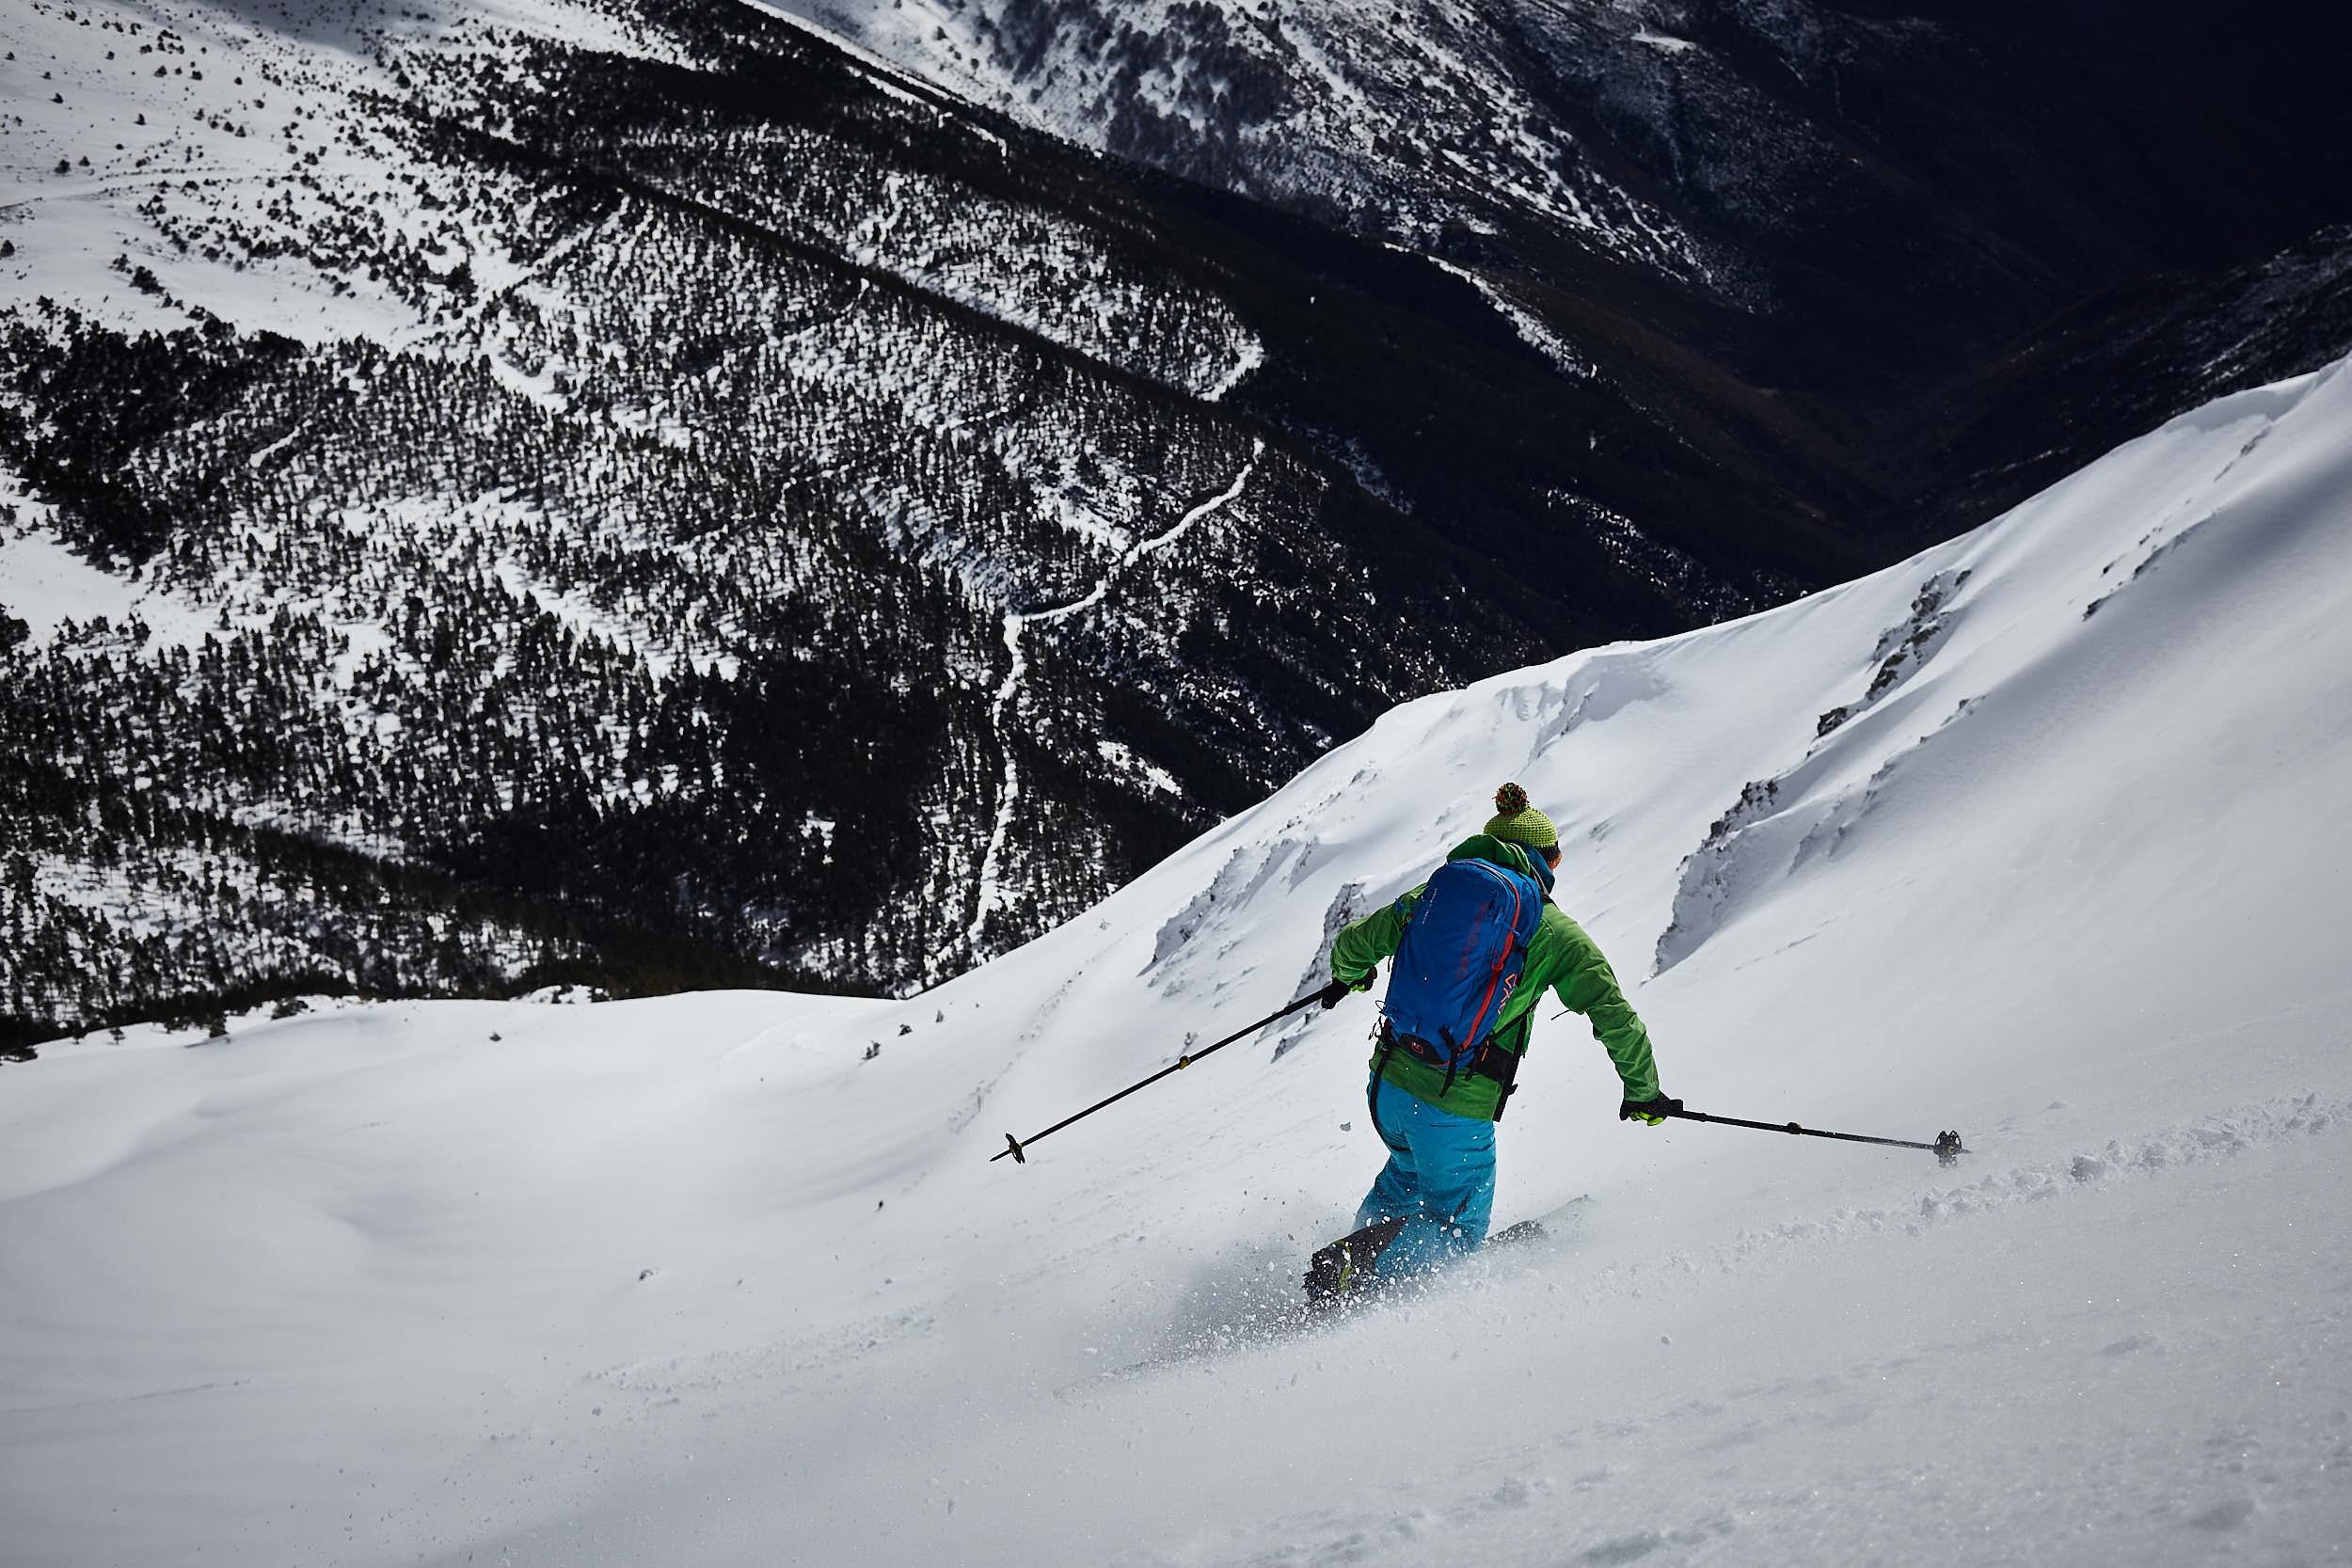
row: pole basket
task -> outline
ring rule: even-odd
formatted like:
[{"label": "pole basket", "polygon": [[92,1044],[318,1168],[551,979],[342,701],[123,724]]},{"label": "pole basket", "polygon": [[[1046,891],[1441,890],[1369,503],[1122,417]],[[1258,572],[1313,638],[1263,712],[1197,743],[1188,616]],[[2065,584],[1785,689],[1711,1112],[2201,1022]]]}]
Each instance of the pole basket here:
[{"label": "pole basket", "polygon": [[1958,1157],[1966,1151],[1963,1147],[1960,1133],[1956,1131],[1945,1131],[1939,1132],[1932,1148],[1942,1166],[1950,1167],[1957,1164]]}]

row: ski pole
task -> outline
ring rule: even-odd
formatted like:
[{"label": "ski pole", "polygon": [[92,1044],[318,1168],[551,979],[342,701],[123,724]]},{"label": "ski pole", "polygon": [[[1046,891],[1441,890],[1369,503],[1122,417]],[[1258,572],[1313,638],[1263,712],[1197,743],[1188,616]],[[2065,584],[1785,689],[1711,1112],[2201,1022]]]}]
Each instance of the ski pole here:
[{"label": "ski pole", "polygon": [[1957,1131],[1941,1132],[1932,1143],[1807,1129],[1795,1122],[1772,1123],[1674,1108],[1661,1113],[1670,1117],[1844,1141],[1931,1150],[1937,1155],[1941,1165],[1955,1165],[1958,1155],[1967,1152]]},{"label": "ski pole", "polygon": [[1331,996],[1331,988],[1313,992],[1199,1051],[1183,1054],[1171,1065],[1033,1135],[1029,1140],[1021,1140],[1009,1133],[1005,1136],[1009,1148],[991,1156],[991,1162],[1011,1156],[1018,1163],[1025,1163],[1026,1147],[1119,1101],[1256,1031]]}]

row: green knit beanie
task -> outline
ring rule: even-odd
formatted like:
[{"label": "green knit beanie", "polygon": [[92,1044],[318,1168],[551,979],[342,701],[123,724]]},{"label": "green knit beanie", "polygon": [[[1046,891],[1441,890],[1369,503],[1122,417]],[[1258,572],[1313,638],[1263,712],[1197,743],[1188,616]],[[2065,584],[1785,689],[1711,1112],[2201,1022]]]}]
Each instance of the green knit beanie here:
[{"label": "green knit beanie", "polygon": [[1484,831],[1489,836],[1539,849],[1554,848],[1559,843],[1556,828],[1547,816],[1534,808],[1524,788],[1517,783],[1507,783],[1496,792],[1495,800],[1498,815],[1486,823]]}]

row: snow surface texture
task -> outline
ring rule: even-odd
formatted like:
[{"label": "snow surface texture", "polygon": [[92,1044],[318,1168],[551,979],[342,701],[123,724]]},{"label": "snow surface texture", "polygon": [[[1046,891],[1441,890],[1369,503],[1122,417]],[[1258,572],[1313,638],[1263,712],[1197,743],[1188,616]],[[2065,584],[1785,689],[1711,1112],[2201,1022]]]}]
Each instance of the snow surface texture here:
[{"label": "snow surface texture", "polygon": [[[2352,1534],[2352,1228],[2343,1199],[2352,1122],[2341,894],[2352,866],[2352,373],[2344,364],[2176,420],[1977,532],[1884,573],[1739,624],[1581,654],[1408,705],[1072,924],[967,976],[900,1004],[724,993],[570,1009],[500,1003],[341,1008],[193,1037],[61,1043],[0,1074],[0,1505],[10,1562],[1274,1564],[2276,1563],[2342,1561]],[[1502,1142],[1502,1222],[1559,1211],[1555,1236],[1309,1335],[1270,1334],[1310,1247],[1342,1228],[1377,1161],[1360,1100],[1369,1002],[1302,1016],[1003,1163],[990,1153],[1297,994],[1334,918],[1411,884],[1516,777],[1562,827],[1561,898],[1614,958],[1656,1038],[1666,1086],[1699,1108],[1891,1135],[1966,1134],[1964,1163],[1689,1124],[1620,1127],[1615,1081],[1579,1021],[1544,1022]]]}]

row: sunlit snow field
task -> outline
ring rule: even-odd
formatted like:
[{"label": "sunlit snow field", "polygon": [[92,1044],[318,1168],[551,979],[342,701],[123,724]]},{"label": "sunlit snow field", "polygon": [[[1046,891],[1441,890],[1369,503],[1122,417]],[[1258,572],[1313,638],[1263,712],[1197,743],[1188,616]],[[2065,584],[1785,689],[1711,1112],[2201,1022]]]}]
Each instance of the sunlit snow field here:
[{"label": "sunlit snow field", "polygon": [[[1408,705],[1067,927],[903,1004],[727,993],[630,1004],[336,1006],[203,1040],[151,1032],[56,1044],[0,1074],[0,1555],[8,1563],[1028,1564],[2312,1563],[2343,1560],[2352,1535],[2352,1095],[2344,891],[2352,878],[2352,377],[2343,365],[2177,420],[1980,531],[1865,580],[1728,626],[1581,654]],[[1551,1213],[1551,1241],[1476,1260],[1445,1285],[1305,1334],[1274,1333],[1309,1249],[1343,1228],[1378,1160],[1361,1102],[1368,999],[1259,1036],[1005,1162],[991,1153],[1318,984],[1328,930],[1417,881],[1513,778],[1561,825],[1560,898],[1609,952],[1653,1032],[1665,1087],[1699,1109],[1908,1138],[1961,1130],[1964,1161],[1697,1125],[1620,1126],[1614,1077],[1581,1021],[1548,1006],[1502,1139],[1499,1222]]]}]

